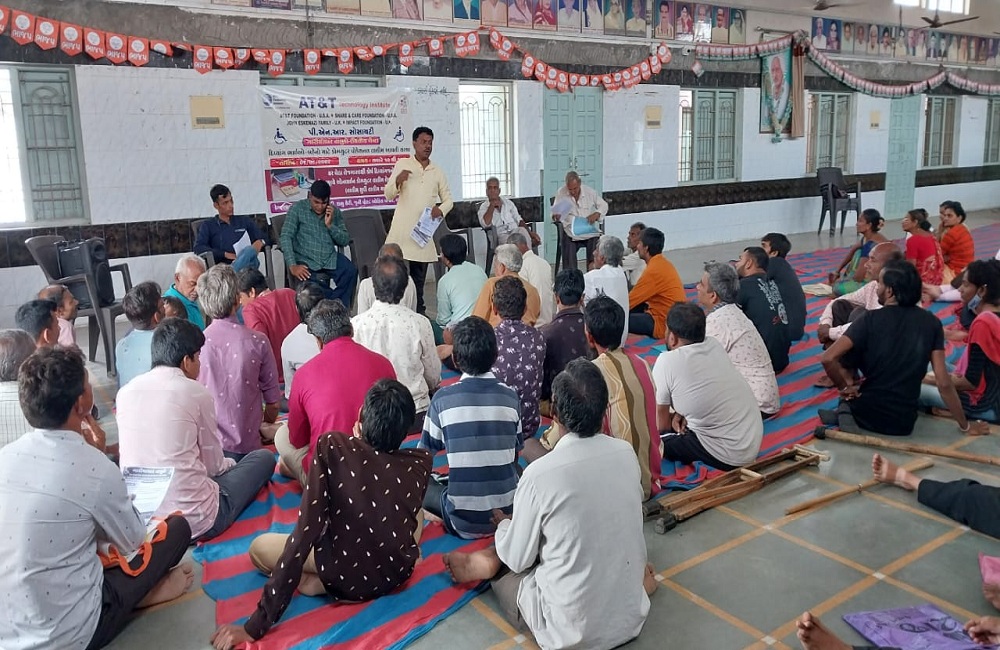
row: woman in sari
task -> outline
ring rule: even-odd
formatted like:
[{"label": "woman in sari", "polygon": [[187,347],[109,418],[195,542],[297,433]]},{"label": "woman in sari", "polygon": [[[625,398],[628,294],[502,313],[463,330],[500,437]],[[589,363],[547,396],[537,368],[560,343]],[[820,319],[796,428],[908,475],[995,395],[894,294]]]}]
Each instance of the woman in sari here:
[{"label": "woman in sari", "polygon": [[943,281],[944,262],[941,248],[931,231],[932,227],[925,210],[918,208],[909,211],[901,221],[902,230],[910,235],[906,241],[906,259],[915,265],[920,275],[922,282],[931,285],[940,285]]},{"label": "woman in sari", "polygon": [[836,271],[828,274],[828,284],[832,287],[834,296],[838,297],[859,289],[864,283],[868,258],[871,251],[877,244],[889,241],[879,231],[884,224],[884,220],[877,210],[869,208],[863,211],[858,218],[856,226],[857,233],[863,237],[852,246],[847,255]]},{"label": "woman in sari", "polygon": [[972,235],[964,223],[966,219],[966,213],[960,202],[954,201],[945,201],[940,206],[940,214],[941,220],[938,234],[942,252],[946,266],[944,273],[943,283],[949,283],[961,274],[967,265],[974,259],[975,251]]}]

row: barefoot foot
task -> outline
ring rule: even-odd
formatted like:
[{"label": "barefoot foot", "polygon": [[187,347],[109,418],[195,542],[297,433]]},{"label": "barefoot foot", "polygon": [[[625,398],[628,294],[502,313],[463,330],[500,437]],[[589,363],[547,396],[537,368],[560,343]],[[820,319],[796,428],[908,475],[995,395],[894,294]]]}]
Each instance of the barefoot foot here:
[{"label": "barefoot foot", "polygon": [[142,608],[173,600],[189,590],[193,583],[193,567],[190,562],[185,562],[173,568],[146,596],[136,608]]},{"label": "barefoot foot", "polygon": [[470,582],[476,582],[493,578],[501,568],[501,563],[494,549],[490,548],[471,553],[455,552],[447,553],[442,556],[443,562],[454,582],[460,584]]},{"label": "barefoot foot", "polygon": [[919,480],[911,473],[899,466],[889,461],[877,453],[873,455],[872,466],[873,476],[878,482],[895,485],[910,491],[915,490]]},{"label": "barefoot foot", "polygon": [[804,650],[851,650],[849,646],[836,637],[831,631],[822,624],[818,617],[814,617],[810,612],[805,612],[797,622],[797,635]]},{"label": "barefoot foot", "polygon": [[643,584],[647,596],[653,594],[659,586],[656,578],[655,569],[652,563],[647,563],[645,568]]}]

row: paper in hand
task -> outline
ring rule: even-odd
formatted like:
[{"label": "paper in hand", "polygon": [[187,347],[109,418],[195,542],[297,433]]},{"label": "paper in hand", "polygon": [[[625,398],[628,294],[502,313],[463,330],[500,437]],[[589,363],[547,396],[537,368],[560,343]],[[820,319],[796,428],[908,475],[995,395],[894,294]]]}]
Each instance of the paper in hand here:
[{"label": "paper in hand", "polygon": [[174,467],[123,467],[122,471],[128,493],[133,499],[133,504],[144,524],[147,524],[159,508],[166,495],[174,473]]},{"label": "paper in hand", "polygon": [[560,221],[566,216],[571,214],[574,209],[574,204],[572,200],[568,198],[562,198],[553,205],[551,209],[551,215],[558,216]]},{"label": "paper in hand", "polygon": [[426,247],[432,240],[435,232],[443,221],[443,217],[438,218],[432,217],[432,207],[427,207],[422,212],[416,224],[411,232],[411,238],[422,248]]},{"label": "paper in hand", "polygon": [[234,243],[234,254],[238,257],[243,250],[252,245],[248,232],[244,231],[243,235],[238,241]]}]

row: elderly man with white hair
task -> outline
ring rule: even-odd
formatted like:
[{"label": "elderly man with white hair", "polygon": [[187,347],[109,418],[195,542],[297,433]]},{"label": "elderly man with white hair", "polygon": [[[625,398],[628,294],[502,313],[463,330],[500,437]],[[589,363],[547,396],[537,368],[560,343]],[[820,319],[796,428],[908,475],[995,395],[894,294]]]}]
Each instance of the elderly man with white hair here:
[{"label": "elderly man with white hair", "polygon": [[494,274],[484,285],[480,293],[471,315],[485,319],[495,328],[502,318],[493,311],[493,294],[496,283],[504,276],[515,276],[524,284],[527,295],[526,309],[522,321],[531,326],[535,326],[539,318],[541,301],[539,293],[532,284],[519,275],[523,262],[523,257],[517,247],[511,244],[505,244],[497,247],[495,254],[494,267]]},{"label": "elderly man with white hair", "polygon": [[203,331],[206,327],[206,322],[202,311],[199,307],[197,285],[199,279],[206,271],[206,263],[201,257],[192,253],[188,253],[182,256],[178,261],[175,268],[174,282],[163,295],[176,298],[183,304],[187,312],[188,320],[194,323]]},{"label": "elderly man with white hair", "polygon": [[486,232],[490,247],[494,248],[498,245],[505,242],[510,243],[507,238],[513,233],[518,232],[536,245],[540,244],[539,236],[529,231],[526,223],[521,217],[514,203],[509,199],[501,196],[500,183],[496,177],[491,177],[486,182],[486,190],[487,200],[480,204],[477,214],[480,225]]},{"label": "elderly man with white hair", "polygon": [[[262,447],[262,423],[273,425],[277,417],[281,396],[276,361],[267,337],[239,323],[236,317],[239,297],[236,272],[228,265],[216,265],[200,276],[197,285],[198,299],[202,309],[213,321],[205,330],[205,343],[201,350],[198,381],[207,387],[215,402],[217,428],[225,455],[238,461],[251,452]],[[275,427],[264,427],[263,437],[270,443]]]},{"label": "elderly man with white hair", "polygon": [[706,335],[716,339],[726,351],[730,360],[749,385],[757,401],[762,417],[770,417],[780,410],[779,388],[767,348],[758,330],[736,303],[740,285],[739,277],[735,269],[727,264],[713,262],[705,265],[703,275],[697,286],[697,301],[707,312]]},{"label": "elderly man with white hair", "polygon": [[[599,295],[605,295],[612,299],[621,306],[626,315],[629,311],[628,282],[626,273],[622,266],[625,248],[623,242],[617,237],[610,235],[602,235],[599,240],[594,255],[594,269],[584,274],[585,287],[584,296],[584,305]],[[628,335],[627,322],[624,324],[620,346],[624,346]]]},{"label": "elderly man with white hair", "polygon": [[543,258],[534,253],[523,233],[515,232],[507,238],[507,243],[516,246],[522,257],[522,265],[518,274],[532,285],[538,291],[540,299],[540,311],[538,319],[535,324],[536,327],[541,327],[551,322],[554,316],[555,309],[553,289],[553,274],[551,265]]}]

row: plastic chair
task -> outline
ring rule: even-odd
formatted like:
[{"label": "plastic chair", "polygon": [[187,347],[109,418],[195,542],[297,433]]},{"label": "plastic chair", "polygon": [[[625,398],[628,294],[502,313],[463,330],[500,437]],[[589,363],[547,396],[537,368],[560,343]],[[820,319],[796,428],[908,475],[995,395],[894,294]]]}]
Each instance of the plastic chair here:
[{"label": "plastic chair", "polygon": [[[272,252],[273,244],[267,243],[271,233],[265,233],[265,244],[263,249],[265,265],[265,278],[268,286],[273,290],[275,287],[275,279],[273,265]],[[198,233],[203,223],[207,222],[210,219],[199,219],[191,222],[192,232],[192,242],[197,241]],[[205,261],[208,268],[214,266],[216,262],[214,255],[210,250],[199,254]]]},{"label": "plastic chair", "polygon": [[[288,214],[279,214],[271,217],[270,222],[273,233],[274,247],[281,251],[280,244],[281,233]],[[285,267],[286,287],[295,289],[298,288],[299,283],[298,279],[291,275],[287,262],[283,263]],[[357,256],[353,239],[347,244],[350,251],[349,258],[357,265]],[[336,248],[341,254],[345,254],[345,247],[337,245]]]},{"label": "plastic chair", "polygon": [[452,234],[461,236],[465,236],[467,243],[467,260],[475,264],[474,243],[472,229],[468,227],[458,231],[452,231],[448,226],[446,222],[442,222],[435,232],[433,238],[434,244],[439,258],[433,264],[436,282],[440,282],[443,277],[445,272],[444,264],[441,260],[440,240],[447,235]]},{"label": "plastic chair", "polygon": [[836,214],[840,212],[840,234],[843,234],[847,212],[853,210],[859,216],[862,210],[861,193],[861,183],[857,182],[852,194],[846,183],[841,169],[832,167],[817,168],[817,178],[822,199],[821,213],[817,235],[822,231],[827,212],[830,214],[830,226],[829,235],[834,236],[836,227]]},{"label": "plastic chair", "polygon": [[[109,306],[100,306],[95,280],[90,274],[79,274],[65,277],[61,276],[57,247],[57,243],[66,241],[64,237],[56,235],[44,235],[29,238],[24,242],[30,253],[50,284],[59,284],[71,287],[75,285],[84,284],[90,297],[91,307],[79,309],[77,316],[88,317],[89,347],[89,360],[95,362],[99,336],[103,338],[108,377],[116,377],[116,337],[115,318],[124,313],[121,301],[117,300]],[[126,293],[133,287],[127,263],[109,266],[109,271],[121,273]]]},{"label": "plastic chair", "polygon": [[387,235],[380,211],[375,209],[367,208],[345,210],[342,214],[353,244],[352,253],[352,260],[358,269],[359,281],[371,276],[372,266],[377,258],[379,250],[385,243]]}]

